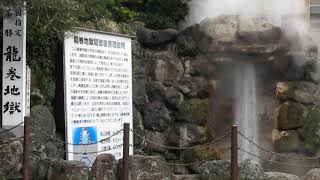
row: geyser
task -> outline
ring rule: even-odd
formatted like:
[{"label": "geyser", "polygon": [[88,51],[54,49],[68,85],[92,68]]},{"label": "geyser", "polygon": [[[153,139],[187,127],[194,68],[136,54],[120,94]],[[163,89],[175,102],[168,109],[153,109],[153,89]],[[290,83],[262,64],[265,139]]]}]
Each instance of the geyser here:
[{"label": "geyser", "polygon": [[[259,120],[257,114],[258,105],[257,101],[256,78],[256,74],[254,64],[248,63],[240,63],[236,64],[235,73],[235,102],[236,100],[235,113],[236,123],[239,127],[239,131],[254,142],[258,142],[259,124],[258,125]],[[259,151],[256,146],[251,145],[250,142],[240,137],[239,147],[243,149],[248,151],[258,156],[259,156]],[[249,158],[254,158],[249,155],[245,153],[241,153],[239,150],[239,160],[243,160]]]}]

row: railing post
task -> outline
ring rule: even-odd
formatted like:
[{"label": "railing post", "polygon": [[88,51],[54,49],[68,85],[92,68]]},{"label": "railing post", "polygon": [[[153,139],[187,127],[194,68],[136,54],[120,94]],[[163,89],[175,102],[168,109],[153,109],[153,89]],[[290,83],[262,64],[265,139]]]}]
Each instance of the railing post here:
[{"label": "railing post", "polygon": [[231,133],[232,135],[231,144],[232,142],[231,147],[231,180],[237,180],[238,166],[238,127],[237,125],[233,125],[232,127],[232,131]]},{"label": "railing post", "polygon": [[123,142],[123,180],[128,180],[129,178],[129,137],[130,125],[129,123],[125,123],[124,125]]},{"label": "railing post", "polygon": [[29,163],[29,159],[31,144],[31,139],[30,135],[31,131],[31,126],[30,117],[25,117],[24,120],[24,138],[23,155],[23,174],[24,180],[29,180]]}]

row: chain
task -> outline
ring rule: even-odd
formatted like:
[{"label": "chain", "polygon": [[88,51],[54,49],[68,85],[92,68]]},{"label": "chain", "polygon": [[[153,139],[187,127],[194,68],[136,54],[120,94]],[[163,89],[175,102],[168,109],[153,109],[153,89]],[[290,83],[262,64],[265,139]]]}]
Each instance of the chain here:
[{"label": "chain", "polygon": [[0,131],[0,135],[3,134],[4,134],[22,125],[24,123],[22,122],[8,129],[4,129],[3,131]]},{"label": "chain", "polygon": [[115,133],[108,137],[100,140],[96,142],[92,143],[84,144],[77,144],[69,143],[65,141],[60,140],[55,138],[51,135],[47,134],[43,129],[42,132],[45,136],[46,136],[50,138],[50,139],[63,144],[67,145],[80,146],[84,146],[97,144],[102,143],[108,141],[113,137],[120,134],[123,130],[123,129],[116,131]]},{"label": "chain", "polygon": [[[73,152],[61,149],[53,148],[54,147],[49,147],[45,145],[41,144],[40,146],[44,146],[46,148],[53,150],[62,152],[66,153],[77,154],[85,154],[83,153],[90,154],[98,154],[106,152],[113,150],[118,149],[123,146],[123,144],[115,145],[114,147],[104,150],[97,151],[83,152]],[[35,150],[33,151],[37,152],[39,151]]]},{"label": "chain", "polygon": [[[147,156],[143,156],[140,158],[152,160],[158,162],[162,164],[173,166],[187,166],[198,165],[209,161],[216,160],[218,159],[212,158],[205,160],[199,161],[188,163],[179,163],[167,162],[163,160],[157,159],[152,158],[154,157]],[[222,152],[224,153],[228,152],[231,148],[231,147],[227,148]]]},{"label": "chain", "polygon": [[239,131],[239,135],[260,149],[266,152],[268,152],[279,157],[283,157],[288,159],[305,160],[316,160],[320,159],[320,156],[310,157],[305,157],[307,158],[295,156],[291,157],[293,156],[277,153],[275,152],[263,147],[259,145],[249,138],[247,137]]},{"label": "chain", "polygon": [[243,151],[243,152],[248,154],[254,157],[259,159],[270,163],[274,163],[282,165],[290,166],[300,168],[317,168],[320,166],[306,166],[293,164],[287,163],[277,162],[279,161],[268,160],[259,156],[249,152],[241,148],[237,148],[242,151]]},{"label": "chain", "polygon": [[160,147],[173,150],[180,150],[193,149],[199,147],[201,147],[216,143],[216,142],[220,141],[225,138],[231,134],[231,131],[228,132],[223,135],[222,136],[215,139],[209,142],[199,145],[192,146],[186,147],[178,147],[168,146],[160,144],[157,143],[147,139],[138,133],[133,130],[131,130],[133,133],[135,135],[146,142],[148,142],[159,147]]}]

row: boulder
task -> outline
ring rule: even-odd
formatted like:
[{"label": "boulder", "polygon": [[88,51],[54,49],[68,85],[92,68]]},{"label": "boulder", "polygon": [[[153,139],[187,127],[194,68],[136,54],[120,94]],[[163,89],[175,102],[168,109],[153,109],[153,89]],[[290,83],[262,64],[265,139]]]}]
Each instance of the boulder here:
[{"label": "boulder", "polygon": [[206,52],[209,48],[212,42],[212,38],[210,35],[206,34],[204,30],[202,30],[200,24],[195,24],[193,25],[188,27],[180,32],[178,36],[176,41],[178,53],[181,55],[186,56],[195,56],[203,52]]},{"label": "boulder", "polygon": [[288,101],[280,105],[281,106],[277,109],[276,118],[277,116],[276,121],[277,129],[281,130],[279,131],[293,130],[299,128],[303,126],[308,115],[308,110],[304,105],[297,103]]},{"label": "boulder", "polygon": [[168,104],[172,107],[177,108],[181,105],[184,100],[184,98],[183,94],[181,94],[178,90],[173,87],[168,87],[170,88],[166,88],[164,92],[165,99],[167,104]]},{"label": "boulder", "polygon": [[178,147],[186,147],[194,145],[203,143],[209,140],[210,138],[208,130],[208,128],[203,126],[199,126],[194,124],[186,123],[178,123],[171,129],[168,141],[170,145]]},{"label": "boulder", "polygon": [[169,127],[170,127],[173,121],[173,119],[171,118],[168,110],[164,104],[160,102],[156,101],[154,102],[148,103],[145,108],[143,114],[144,115],[143,119],[143,123],[145,128],[151,130],[159,131],[163,132],[164,131]]},{"label": "boulder", "polygon": [[320,179],[320,168],[314,168],[316,169],[312,169],[305,174],[301,179],[302,180],[315,180]]},{"label": "boulder", "polygon": [[34,88],[31,93],[30,96],[30,101],[31,99],[30,106],[32,107],[38,105],[45,104],[45,98],[43,94],[41,94],[40,89]]},{"label": "boulder", "polygon": [[46,106],[42,105],[38,105],[31,108],[31,116],[30,114],[31,122],[31,136],[33,143],[34,146],[37,146],[42,145],[49,141],[51,137],[55,137],[56,126],[54,117],[50,111]]},{"label": "boulder", "polygon": [[[303,145],[304,147],[302,139],[300,138],[298,134],[295,130],[290,130],[292,131],[281,131],[283,132],[277,131],[277,135],[274,134],[275,139],[273,140],[274,142],[274,147],[277,152],[286,153],[296,153],[303,152],[304,150]],[[272,133],[276,133],[275,131]]]},{"label": "boulder", "polygon": [[209,99],[188,99],[190,100],[186,100],[179,106],[178,110],[178,114],[177,119],[179,121],[191,123],[193,124],[204,125],[208,122],[207,121],[210,117],[210,106]]},{"label": "boulder", "polygon": [[[219,148],[219,147],[212,144],[210,145],[199,146],[189,149],[187,149],[181,152],[181,158],[187,163],[192,163],[201,162],[209,160],[220,160],[222,156],[222,148]],[[193,172],[199,173],[199,164],[194,164],[196,165],[189,166],[189,169]]]},{"label": "boulder", "polygon": [[273,21],[265,17],[247,17],[236,15],[222,15],[214,18],[208,18],[204,20],[200,24],[202,30],[207,34],[211,36],[212,42],[208,51],[212,53],[231,53],[247,55],[270,55],[274,53],[279,51],[283,51],[283,47],[280,44],[280,40],[282,36],[281,28],[272,25]]},{"label": "boulder", "polygon": [[281,82],[277,83],[276,94],[279,99],[285,100],[292,99],[298,102],[304,103],[307,104],[319,104],[320,100],[320,89],[318,85],[314,83],[311,82],[301,81],[298,82],[296,81],[292,82]]},{"label": "boulder", "polygon": [[253,160],[247,159],[240,162],[238,168],[239,168],[240,180],[256,180],[260,178],[264,175],[264,171],[261,165]]},{"label": "boulder", "polygon": [[298,176],[290,174],[277,172],[266,172],[261,180],[300,180],[300,178]]},{"label": "boulder", "polygon": [[70,161],[59,159],[43,159],[45,160],[41,160],[38,164],[38,173],[36,177],[40,179],[55,180],[59,179],[60,180],[88,180],[89,178],[90,172],[89,168],[84,162],[76,161]]},{"label": "boulder", "polygon": [[207,80],[202,77],[185,77],[178,81],[177,85],[176,85],[179,90],[185,95],[188,97],[195,98],[207,98],[209,95],[209,87],[208,80]]},{"label": "boulder", "polygon": [[165,88],[162,84],[163,83],[157,82],[151,82],[147,83],[147,96],[149,101],[162,101],[164,100]]},{"label": "boulder", "polygon": [[173,41],[177,38],[178,34],[178,31],[174,29],[157,30],[153,30],[146,28],[142,28],[138,30],[137,31],[137,38],[140,43],[144,46],[150,47],[162,45]]},{"label": "boulder", "polygon": [[239,22],[239,18],[238,15],[222,15],[215,18],[207,18],[201,21],[200,24],[201,28],[206,34],[210,35],[213,40],[212,46],[220,46],[232,44],[236,43],[237,34]]},{"label": "boulder", "polygon": [[[22,170],[23,164],[23,140],[16,140],[17,138],[14,134],[9,131],[0,135],[0,180],[2,176],[3,177],[10,178],[14,178],[18,175],[20,175],[20,171]],[[5,130],[1,129],[0,128],[0,132],[3,132]]]},{"label": "boulder", "polygon": [[185,60],[185,74],[189,74],[193,76],[197,76],[209,78],[213,77],[215,75],[217,68],[214,63],[210,62],[206,57],[202,56],[197,56],[196,58],[192,59],[189,58]]},{"label": "boulder", "polygon": [[264,16],[256,17],[252,18],[240,17],[239,20],[239,24],[237,34],[237,39],[244,43],[264,44],[271,43],[278,43],[280,40],[282,36],[282,32],[280,28],[273,25],[273,20]]},{"label": "boulder", "polygon": [[[152,152],[164,153],[168,150],[158,145],[166,145],[167,133],[163,133],[155,131],[150,131],[146,130],[145,133],[145,137],[147,141],[145,143],[144,151],[147,152],[151,153]],[[157,144],[154,144],[155,143]]]},{"label": "boulder", "polygon": [[93,164],[91,171],[91,180],[117,180],[116,174],[117,166],[117,162],[114,156],[110,154],[102,154],[98,156],[97,156],[95,161]]},{"label": "boulder", "polygon": [[311,154],[315,154],[319,148],[320,144],[320,107],[318,106],[314,106],[309,108],[309,112],[307,118],[305,119],[303,127],[300,128],[296,131],[298,132],[300,137],[304,140],[304,146],[307,153]]},{"label": "boulder", "polygon": [[226,160],[220,160],[218,161],[209,161],[204,163],[199,166],[199,172],[201,179],[208,180],[230,180],[231,178],[230,172],[231,168],[231,162]]},{"label": "boulder", "polygon": [[184,70],[183,66],[180,60],[176,55],[171,52],[167,51],[163,51],[159,52],[150,50],[150,52],[146,52],[144,58],[148,60],[147,65],[147,72],[148,76],[150,76],[153,81],[161,82],[163,84],[169,86],[173,84],[177,81],[183,76]]},{"label": "boulder", "polygon": [[[229,161],[224,160],[221,160],[217,161],[209,161],[202,164],[201,164],[199,168],[200,172],[200,176],[202,179],[209,180],[229,180],[231,179],[230,172],[231,166],[231,162]],[[243,160],[238,166],[239,172],[238,176],[239,180],[257,180],[263,177],[264,173],[264,171],[260,164],[255,162],[251,160]]]},{"label": "boulder", "polygon": [[[170,180],[172,176],[173,173],[171,167],[163,163],[159,162],[160,161],[164,161],[164,159],[163,159],[158,156],[153,156],[149,157],[138,155],[134,155],[129,157],[129,180]],[[122,158],[119,162],[119,174],[122,174]],[[120,180],[124,179],[122,178],[124,177],[120,176]]]}]

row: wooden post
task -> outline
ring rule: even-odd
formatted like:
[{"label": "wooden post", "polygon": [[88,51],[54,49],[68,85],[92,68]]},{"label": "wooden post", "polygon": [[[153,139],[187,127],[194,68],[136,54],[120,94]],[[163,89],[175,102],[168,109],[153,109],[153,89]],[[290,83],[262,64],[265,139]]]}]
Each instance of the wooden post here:
[{"label": "wooden post", "polygon": [[130,125],[129,123],[125,123],[124,125],[123,142],[123,180],[129,180],[129,137]]},{"label": "wooden post", "polygon": [[31,139],[30,135],[31,131],[31,126],[30,117],[25,117],[24,120],[24,138],[23,155],[23,174],[24,180],[29,180],[29,162],[29,158],[31,146]]},{"label": "wooden post", "polygon": [[232,143],[231,148],[231,180],[237,180],[238,166],[238,127],[237,125],[233,125],[232,127],[232,131],[231,133],[232,137],[231,142]]}]

